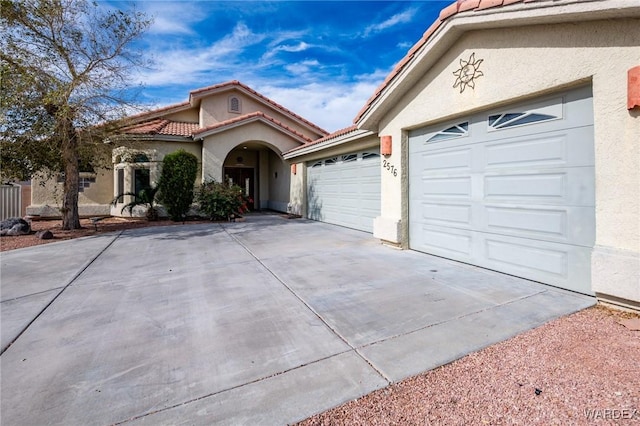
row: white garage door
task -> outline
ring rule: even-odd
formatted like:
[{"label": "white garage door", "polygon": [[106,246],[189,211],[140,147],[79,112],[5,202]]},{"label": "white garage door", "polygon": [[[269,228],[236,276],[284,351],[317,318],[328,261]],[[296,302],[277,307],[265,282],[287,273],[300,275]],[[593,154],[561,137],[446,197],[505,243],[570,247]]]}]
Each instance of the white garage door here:
[{"label": "white garage door", "polygon": [[309,163],[307,169],[307,185],[308,217],[311,219],[331,223],[369,232],[372,232],[374,218],[380,215],[380,190],[381,172],[379,148],[366,151],[337,156]]},{"label": "white garage door", "polygon": [[595,239],[595,216],[593,114],[590,88],[585,88],[531,102],[478,114],[438,126],[412,131],[409,138],[409,228],[410,248],[592,295],[590,281],[590,255]]}]

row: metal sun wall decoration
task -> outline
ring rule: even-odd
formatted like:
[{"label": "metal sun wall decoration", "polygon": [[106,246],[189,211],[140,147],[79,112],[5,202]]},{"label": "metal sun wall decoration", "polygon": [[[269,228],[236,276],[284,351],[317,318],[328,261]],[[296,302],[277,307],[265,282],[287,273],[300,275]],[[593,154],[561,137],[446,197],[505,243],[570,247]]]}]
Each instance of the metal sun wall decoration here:
[{"label": "metal sun wall decoration", "polygon": [[475,87],[474,79],[483,76],[483,72],[478,69],[483,60],[481,59],[475,60],[475,53],[474,51],[467,62],[460,58],[460,68],[452,73],[457,77],[453,87],[454,88],[460,87],[460,94],[464,91],[467,86],[470,86],[473,90]]}]

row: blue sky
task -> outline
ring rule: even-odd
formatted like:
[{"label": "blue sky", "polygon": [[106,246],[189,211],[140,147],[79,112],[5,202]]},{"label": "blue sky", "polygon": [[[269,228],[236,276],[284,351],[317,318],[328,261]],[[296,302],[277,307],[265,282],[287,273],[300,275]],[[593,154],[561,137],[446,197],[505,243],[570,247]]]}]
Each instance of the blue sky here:
[{"label": "blue sky", "polygon": [[138,1],[125,3],[111,2],[114,6],[125,7],[133,6],[153,17],[155,22],[138,45],[154,61],[153,68],[134,75],[134,80],[144,85],[140,101],[151,106],[162,106],[187,100],[190,90],[232,80],[238,80],[330,132],[351,125],[354,117],[379,84],[437,17],[441,9],[452,1],[218,1]]}]

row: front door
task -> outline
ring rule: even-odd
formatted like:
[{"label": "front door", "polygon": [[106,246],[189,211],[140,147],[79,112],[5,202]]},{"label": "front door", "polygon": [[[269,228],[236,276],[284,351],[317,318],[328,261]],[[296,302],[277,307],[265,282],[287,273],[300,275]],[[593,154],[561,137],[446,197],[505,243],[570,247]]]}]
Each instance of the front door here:
[{"label": "front door", "polygon": [[[245,196],[249,196],[255,203],[254,188],[254,168],[240,167],[225,167],[224,172],[226,181],[238,186],[241,187]],[[252,210],[254,209],[254,205],[250,204],[248,207]]]}]

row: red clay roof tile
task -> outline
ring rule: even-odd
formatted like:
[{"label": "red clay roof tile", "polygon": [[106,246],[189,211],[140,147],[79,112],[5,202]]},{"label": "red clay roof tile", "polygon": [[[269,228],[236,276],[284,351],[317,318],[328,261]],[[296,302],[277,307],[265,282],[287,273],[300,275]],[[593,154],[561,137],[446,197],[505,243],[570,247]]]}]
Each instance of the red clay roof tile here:
[{"label": "red clay roof tile", "polygon": [[264,119],[271,122],[290,133],[294,134],[301,139],[309,142],[313,140],[303,134],[270,116],[259,111],[244,115],[220,122],[213,125],[197,129],[193,134],[194,137],[215,129],[223,128],[227,126],[256,118]]},{"label": "red clay roof tile", "polygon": [[[479,6],[480,0],[463,0],[458,2],[458,13],[477,8]],[[519,0],[514,0],[517,1],[521,1]]]},{"label": "red clay roof tile", "polygon": [[300,146],[294,148],[286,152],[288,153],[292,152],[311,146],[334,139],[341,136],[345,135],[358,130],[356,124],[350,126],[336,131],[322,138],[316,140],[310,141]]},{"label": "red clay roof tile", "polygon": [[198,127],[198,123],[192,123],[171,121],[166,119],[159,118],[127,127],[121,131],[125,134],[148,135],[165,135],[190,137]]},{"label": "red clay roof tile", "polygon": [[269,104],[285,113],[294,117],[311,127],[315,129],[320,133],[325,135],[329,133],[315,124],[307,120],[281,105],[263,95],[251,88],[236,80],[233,80],[228,82],[218,84],[194,90],[190,92],[190,98],[196,95],[206,92],[234,86],[240,87]]},{"label": "red clay roof tile", "polygon": [[458,13],[458,3],[456,0],[455,2],[451,4],[443,9],[441,11],[439,15],[439,20],[442,21],[455,14]]},{"label": "red clay roof tile", "polygon": [[481,0],[479,5],[476,10],[482,10],[495,7],[502,6],[503,4],[503,0]]}]

